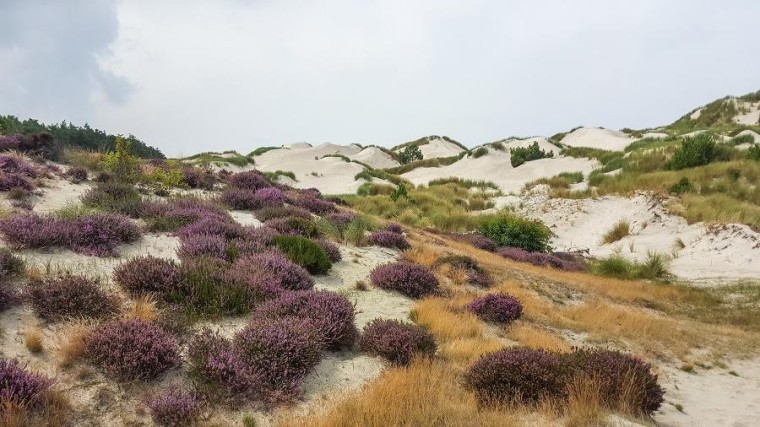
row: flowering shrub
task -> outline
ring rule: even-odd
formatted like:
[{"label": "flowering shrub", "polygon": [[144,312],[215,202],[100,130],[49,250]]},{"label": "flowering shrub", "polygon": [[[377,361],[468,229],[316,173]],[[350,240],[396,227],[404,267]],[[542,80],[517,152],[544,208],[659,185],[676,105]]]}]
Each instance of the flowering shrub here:
[{"label": "flowering shrub", "polygon": [[41,175],[36,168],[21,158],[13,155],[0,155],[0,171],[6,174],[22,175],[31,178],[36,178]]},{"label": "flowering shrub", "polygon": [[152,418],[155,423],[160,426],[173,427],[181,427],[193,424],[200,414],[201,408],[201,403],[196,395],[187,391],[174,389],[165,392],[149,399],[146,404],[151,411]]},{"label": "flowering shrub", "polygon": [[465,384],[473,391],[481,404],[527,403],[531,404],[539,402],[543,398],[564,398],[566,394],[566,383],[568,376],[566,365],[561,355],[541,350],[525,348],[508,348],[483,356],[470,367],[465,375]]},{"label": "flowering shrub", "polygon": [[478,234],[452,234],[453,238],[466,242],[471,245],[479,249],[488,251],[493,253],[497,248],[497,244],[491,239],[482,235]]},{"label": "flowering shrub", "polygon": [[339,247],[335,244],[325,239],[318,239],[314,241],[327,253],[329,258],[332,263],[338,262],[342,260],[342,255],[341,255]]},{"label": "flowering shrub", "polygon": [[270,187],[271,183],[258,171],[249,171],[247,172],[242,172],[231,175],[228,179],[228,185],[231,187],[255,191],[261,188]]},{"label": "flowering shrub", "polygon": [[487,288],[493,285],[493,280],[486,270],[481,268],[475,260],[467,256],[451,255],[439,258],[436,262],[434,266],[438,266],[447,264],[454,268],[464,271],[467,277],[467,282],[474,285]]},{"label": "flowering shrub", "polygon": [[432,335],[420,327],[394,320],[386,319],[375,319],[364,327],[359,343],[360,350],[371,354],[380,356],[397,365],[407,365],[415,354],[428,355],[433,356],[438,348]]},{"label": "flowering shrub", "polygon": [[284,193],[279,189],[275,187],[264,187],[266,188],[261,188],[255,191],[254,197],[257,201],[260,207],[271,206],[280,206],[284,204],[286,199]]},{"label": "flowering shrub", "polygon": [[411,247],[405,237],[401,234],[389,231],[381,231],[370,234],[368,240],[371,245],[374,245],[391,248],[396,248],[401,250],[405,250]]},{"label": "flowering shrub", "polygon": [[182,285],[178,290],[167,295],[166,300],[183,305],[192,313],[199,315],[240,315],[249,312],[253,303],[250,289],[246,284],[230,280],[228,274],[229,264],[221,259],[203,257],[182,261]]},{"label": "flowering shrub", "polygon": [[401,225],[396,223],[388,223],[385,228],[386,231],[393,233],[399,234],[403,234],[403,229]]},{"label": "flowering shrub", "polygon": [[72,250],[86,255],[107,256],[117,256],[116,249],[118,244],[134,242],[141,237],[141,230],[131,221],[122,215],[109,213],[81,216],[68,224],[69,246]]},{"label": "flowering shrub", "polygon": [[329,291],[295,291],[284,293],[280,298],[266,302],[256,309],[254,317],[258,319],[264,318],[275,319],[285,317],[295,317],[309,320],[314,326],[322,338],[325,348],[331,350],[339,350],[351,347],[355,341],[358,333],[354,324],[354,306],[345,296]]},{"label": "flowering shrub", "polygon": [[638,358],[617,351],[600,349],[577,350],[569,356],[571,367],[575,369],[577,374],[583,374],[590,378],[599,385],[602,398],[608,407],[627,407],[639,414],[650,414],[659,409],[664,400],[664,390],[657,382],[657,376],[653,373],[649,364]]},{"label": "flowering shrub", "polygon": [[438,280],[427,268],[407,262],[401,261],[383,265],[376,268],[370,273],[370,279],[373,284],[383,289],[396,291],[412,298],[419,298],[434,293],[438,291]]},{"label": "flowering shrub", "polygon": [[189,345],[188,350],[188,357],[191,369],[191,374],[204,382],[216,387],[220,387],[229,394],[245,393],[252,388],[255,380],[248,371],[247,367],[233,347],[230,341],[207,329],[204,329],[196,335]]},{"label": "flowering shrub", "polygon": [[355,220],[357,216],[356,213],[348,211],[341,211],[337,212],[331,213],[325,216],[325,219],[337,227],[339,231],[343,232],[353,220]]},{"label": "flowering shrub", "polygon": [[211,170],[207,169],[203,169],[189,165],[182,165],[181,171],[182,175],[182,180],[190,189],[199,189],[212,190],[217,181],[217,178]]},{"label": "flowering shrub", "polygon": [[208,202],[194,198],[183,198],[166,203],[147,202],[142,205],[140,216],[148,221],[148,228],[153,231],[172,231],[193,223],[203,218],[217,218],[221,220],[229,220],[228,214],[216,206]]},{"label": "flowering shrub", "polygon": [[5,151],[18,150],[20,146],[21,142],[21,135],[0,135],[0,151]]},{"label": "flowering shrub", "polygon": [[16,405],[25,408],[32,408],[40,406],[44,401],[45,394],[53,383],[51,379],[28,371],[15,359],[0,359],[0,403]]},{"label": "flowering shrub", "polygon": [[309,238],[318,237],[320,233],[316,224],[310,219],[298,217],[286,217],[282,218],[276,218],[265,222],[265,225],[276,230],[281,234],[305,236]]},{"label": "flowering shrub", "polygon": [[519,262],[526,262],[534,265],[551,267],[556,269],[568,271],[582,271],[586,268],[576,260],[563,259],[568,255],[559,255],[537,252],[529,252],[519,248],[509,247],[499,247],[496,251],[500,256]]},{"label": "flowering shrub", "polygon": [[182,278],[179,266],[173,261],[148,255],[148,256],[134,258],[117,266],[113,273],[113,280],[123,286],[125,290],[134,295],[145,293],[156,293],[160,295],[164,295],[177,289],[181,285]]},{"label": "flowering shrub", "polygon": [[176,234],[183,239],[189,236],[202,234],[205,235],[220,235],[227,239],[232,239],[244,237],[244,228],[229,217],[223,217],[211,216],[209,217],[203,217],[196,221],[179,229]]},{"label": "flowering shrub", "polygon": [[194,234],[183,238],[181,241],[181,245],[178,251],[178,255],[180,259],[184,259],[204,256],[227,260],[228,254],[228,242],[223,235],[203,234]]},{"label": "flowering shrub", "polygon": [[135,380],[149,380],[154,379],[169,369],[177,365],[180,360],[177,341],[156,325],[140,320],[126,320],[109,322],[98,327],[85,338],[86,358],[108,375],[124,381]]},{"label": "flowering shrub", "polygon": [[[275,289],[296,290],[307,290],[313,288],[314,280],[304,268],[294,263],[281,254],[275,253],[262,253],[238,259],[229,270],[228,275],[233,281],[242,282],[255,289],[271,289],[273,283]],[[280,291],[275,291],[273,296],[278,295]]]},{"label": "flowering shrub", "polygon": [[0,280],[1,280],[9,276],[14,276],[23,273],[24,269],[24,261],[15,255],[9,250],[5,248],[0,248]]},{"label": "flowering shrub", "polygon": [[267,206],[255,211],[256,218],[265,222],[275,218],[290,217],[297,217],[311,219],[312,215],[305,209],[294,206]]},{"label": "flowering shrub", "polygon": [[522,306],[517,299],[509,295],[500,293],[489,294],[474,300],[467,306],[468,310],[475,314],[483,320],[498,323],[509,323],[521,317],[522,313]]},{"label": "flowering shrub", "polygon": [[228,187],[222,192],[221,197],[222,202],[234,210],[254,210],[260,208],[261,206],[260,200],[256,197],[254,191],[242,188],[238,188]]},{"label": "flowering shrub", "polygon": [[60,229],[60,222],[55,217],[50,215],[40,216],[33,213],[27,213],[25,214],[17,215],[5,220],[0,221],[0,230],[3,234],[7,243],[14,249],[37,248],[55,246],[64,246],[66,241],[66,236],[62,233],[57,233]]},{"label": "flowering shrub", "polygon": [[278,319],[258,319],[234,336],[234,345],[250,374],[257,379],[257,383],[261,388],[262,399],[271,403],[293,401],[301,395],[301,382],[306,375],[319,361],[321,356],[322,340],[311,321],[292,317]]},{"label": "flowering shrub", "polygon": [[296,236],[278,236],[272,239],[273,245],[280,249],[291,261],[305,268],[310,274],[326,274],[332,266],[332,264],[326,251],[317,244],[312,241],[302,237]]},{"label": "flowering shrub", "polygon": [[40,281],[34,280],[29,287],[29,301],[39,317],[48,321],[55,322],[75,317],[103,318],[113,315],[118,311],[119,304],[116,298],[102,290],[97,281],[80,276],[68,275]]},{"label": "flowering shrub", "polygon": [[337,211],[334,204],[323,199],[318,190],[314,189],[306,189],[304,190],[298,190],[297,194],[288,196],[287,201],[291,204],[305,209],[308,211],[318,215],[324,215]]}]

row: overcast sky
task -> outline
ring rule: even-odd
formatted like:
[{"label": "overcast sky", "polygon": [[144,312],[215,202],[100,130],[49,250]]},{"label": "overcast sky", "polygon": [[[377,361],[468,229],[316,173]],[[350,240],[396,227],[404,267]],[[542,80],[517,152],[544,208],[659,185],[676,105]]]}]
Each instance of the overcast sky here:
[{"label": "overcast sky", "polygon": [[177,1],[99,0],[0,0],[0,113],[35,118],[48,122],[71,121],[121,133],[132,133],[172,156],[211,150],[235,149],[246,153],[256,147],[304,141],[393,145],[429,134],[448,135],[470,146],[514,135],[549,135],[578,125],[640,128],[669,123],[693,108],[727,94],[739,95],[760,89],[760,37],[757,20],[760,15],[760,1],[640,0],[625,1],[347,0],[321,1],[259,0]]}]

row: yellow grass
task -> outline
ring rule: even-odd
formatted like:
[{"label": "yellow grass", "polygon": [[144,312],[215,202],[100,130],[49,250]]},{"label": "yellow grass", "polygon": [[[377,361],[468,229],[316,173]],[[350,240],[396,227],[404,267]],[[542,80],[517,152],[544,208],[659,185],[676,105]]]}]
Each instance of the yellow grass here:
[{"label": "yellow grass", "polygon": [[568,392],[567,413],[566,426],[571,427],[580,427],[600,425],[605,425],[603,422],[603,401],[601,391],[600,383],[586,376],[578,376],[569,381],[568,388]]},{"label": "yellow grass", "polygon": [[482,322],[474,315],[468,312],[453,299],[436,297],[425,299],[419,302],[410,315],[414,321],[427,329],[439,340],[447,341],[466,338],[476,338],[482,336]]},{"label": "yellow grass", "polygon": [[43,338],[42,332],[38,327],[33,327],[25,331],[24,336],[24,342],[26,347],[30,352],[34,353],[38,353],[42,352],[43,348],[42,342]]},{"label": "yellow grass", "polygon": [[142,295],[136,299],[132,305],[125,311],[123,317],[128,320],[133,319],[141,320],[150,322],[155,320],[158,317],[157,300],[154,295]]},{"label": "yellow grass", "polygon": [[86,348],[85,343],[85,338],[92,329],[92,324],[85,322],[72,322],[64,328],[59,333],[56,338],[58,345],[57,355],[59,366],[65,368],[70,366],[84,354]]},{"label": "yellow grass", "polygon": [[543,328],[538,327],[532,324],[520,321],[518,321],[514,324],[509,326],[507,330],[508,337],[526,347],[559,352],[570,352],[571,348],[570,344],[558,335]]},{"label": "yellow grass", "polygon": [[467,366],[479,359],[483,355],[497,351],[505,347],[504,343],[498,339],[490,338],[477,337],[475,338],[462,338],[450,340],[440,343],[438,354],[441,358],[460,366]]},{"label": "yellow grass", "polygon": [[404,260],[430,268],[437,260],[440,256],[441,252],[428,245],[415,245],[414,247],[404,252],[402,256]]}]

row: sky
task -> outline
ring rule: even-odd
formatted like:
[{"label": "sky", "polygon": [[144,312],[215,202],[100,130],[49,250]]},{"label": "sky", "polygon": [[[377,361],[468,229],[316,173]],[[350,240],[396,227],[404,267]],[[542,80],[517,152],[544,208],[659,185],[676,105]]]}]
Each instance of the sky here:
[{"label": "sky", "polygon": [[640,128],[667,124],[696,107],[726,95],[739,95],[760,89],[760,36],[757,31],[760,2],[753,0],[619,0],[537,1],[495,0],[221,0],[211,1],[176,0],[0,0],[0,113],[52,123],[64,120],[138,137],[171,157],[231,149],[246,153],[260,146],[277,146],[295,142],[394,145],[428,135],[447,135],[469,146],[513,136],[549,135],[581,125]]}]

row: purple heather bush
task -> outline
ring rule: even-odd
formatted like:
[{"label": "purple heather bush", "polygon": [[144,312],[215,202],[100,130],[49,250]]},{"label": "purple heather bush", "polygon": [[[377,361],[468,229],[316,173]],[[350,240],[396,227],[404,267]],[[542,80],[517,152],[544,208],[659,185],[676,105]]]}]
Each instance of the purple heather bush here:
[{"label": "purple heather bush", "polygon": [[232,209],[237,210],[254,210],[258,209],[262,206],[259,199],[255,196],[255,191],[242,188],[237,188],[229,187],[224,190],[221,195],[221,201]]},{"label": "purple heather bush", "polygon": [[575,369],[576,374],[583,374],[595,381],[600,386],[600,392],[605,404],[609,407],[623,406],[631,409],[637,413],[649,415],[659,409],[664,400],[664,391],[657,381],[657,375],[652,372],[651,365],[636,357],[617,351],[601,349],[581,349],[573,352],[569,357],[571,367]]},{"label": "purple heather bush", "polygon": [[223,221],[229,219],[228,214],[212,203],[195,198],[188,197],[171,201],[172,202],[144,202],[141,208],[140,217],[145,219],[148,223],[148,229],[152,231],[173,231],[198,221],[203,218],[215,218]]},{"label": "purple heather bush", "polygon": [[45,396],[53,382],[51,379],[31,372],[26,369],[15,359],[0,359],[0,404],[10,404],[26,408],[33,408],[41,406],[44,402]]},{"label": "purple heather bush", "polygon": [[475,299],[467,306],[468,310],[475,314],[480,318],[486,321],[505,324],[511,322],[520,318],[523,310],[522,306],[516,298],[507,294],[500,293],[486,295]]},{"label": "purple heather bush", "polygon": [[78,166],[72,166],[67,170],[66,175],[71,181],[76,182],[80,182],[88,180],[88,172],[86,168]]},{"label": "purple heather bush", "polygon": [[487,251],[492,252],[496,251],[497,247],[496,242],[489,238],[479,234],[456,234],[451,236],[453,237],[466,242],[475,247],[479,249]]},{"label": "purple heather bush", "polygon": [[286,200],[285,193],[284,195],[283,191],[275,187],[264,187],[266,188],[261,188],[255,191],[254,198],[257,200],[260,207],[273,206],[280,206],[284,204]]},{"label": "purple heather bush", "polygon": [[244,227],[244,240],[249,241],[253,245],[264,247],[270,246],[272,243],[272,239],[276,236],[281,234],[278,231],[272,228],[264,226],[259,227]]},{"label": "purple heather bush", "polygon": [[338,262],[342,260],[342,255],[341,255],[339,247],[335,244],[325,239],[318,239],[314,241],[321,247],[321,248],[325,250],[331,262],[334,263]]},{"label": "purple heather bush", "polygon": [[407,365],[415,355],[422,355],[431,356],[435,354],[437,348],[436,343],[432,335],[419,326],[388,319],[375,319],[364,327],[359,343],[360,350],[367,353],[383,357],[395,365]]},{"label": "purple heather bush", "polygon": [[545,398],[566,398],[566,386],[568,377],[567,366],[562,355],[541,350],[521,348],[508,348],[487,354],[474,363],[465,374],[465,383],[475,394],[480,404],[487,405],[497,405],[509,403],[521,403],[534,404]]},{"label": "purple heather bush", "polygon": [[369,235],[368,240],[369,244],[390,248],[396,248],[400,250],[405,250],[411,247],[405,237],[401,234],[389,231],[379,231]]},{"label": "purple heather bush", "polygon": [[0,151],[5,151],[18,150],[20,147],[22,139],[20,135],[0,135]]},{"label": "purple heather bush", "polygon": [[529,263],[538,266],[545,266],[567,271],[582,271],[586,268],[581,264],[574,260],[567,260],[565,254],[558,256],[553,254],[538,252],[529,252],[520,248],[508,247],[499,247],[496,251],[500,256],[516,261]]},{"label": "purple heather bush", "polygon": [[193,393],[185,390],[177,389],[172,389],[151,397],[145,404],[150,409],[152,418],[156,425],[168,427],[182,427],[191,425],[196,421],[200,414],[202,407],[200,399]]},{"label": "purple heather bush", "polygon": [[376,267],[370,274],[370,279],[373,284],[383,289],[395,291],[412,298],[418,298],[438,292],[438,281],[431,271],[424,267],[404,261],[400,261]]},{"label": "purple heather bush", "polygon": [[142,320],[111,321],[98,327],[86,337],[85,344],[86,348],[85,355],[88,360],[108,375],[122,381],[141,380],[151,380],[156,378],[179,363],[180,359],[179,352],[176,340],[158,326]]},{"label": "purple heather bush", "polygon": [[265,222],[266,226],[274,229],[284,235],[296,235],[309,238],[318,237],[320,233],[316,224],[310,219],[298,217],[285,217],[283,218],[276,218]]},{"label": "purple heather bush", "polygon": [[10,174],[0,171],[0,191],[9,191],[18,189],[19,190],[30,191],[35,188],[34,184],[27,178],[20,175]]},{"label": "purple heather bush", "polygon": [[193,223],[183,227],[177,231],[177,235],[181,238],[185,238],[189,236],[201,234],[208,235],[220,235],[227,239],[232,239],[244,237],[244,228],[229,217],[219,217],[213,216],[211,217],[204,217]]},{"label": "purple heather bush", "polygon": [[230,187],[248,190],[255,191],[261,188],[269,187],[273,186],[266,177],[258,171],[248,171],[234,174],[228,177],[228,184]]},{"label": "purple heather bush", "polygon": [[337,212],[331,213],[325,216],[325,219],[334,225],[341,232],[345,231],[349,224],[357,218],[357,214],[353,212],[349,211],[341,211]]},{"label": "purple heather bush", "polygon": [[0,171],[1,171],[7,174],[23,175],[29,178],[37,178],[40,174],[36,167],[28,163],[21,158],[13,155],[0,155]]},{"label": "purple heather bush", "polygon": [[208,384],[214,387],[221,388],[229,395],[249,393],[254,385],[254,380],[243,361],[233,347],[231,341],[208,329],[205,329],[195,335],[188,348],[188,357],[191,368],[190,372],[199,382]]},{"label": "purple heather bush", "polygon": [[452,255],[447,256],[443,256],[436,261],[434,267],[446,264],[454,268],[464,271],[466,274],[468,283],[477,286],[486,288],[493,285],[493,280],[486,270],[481,268],[475,260],[468,256]]},{"label": "purple heather bush", "polygon": [[307,290],[313,287],[314,281],[306,269],[294,263],[280,253],[269,252],[240,258],[233,264],[228,273],[233,280],[245,283],[255,288],[263,287],[267,289],[272,282],[278,287],[285,290]]},{"label": "purple heather bush", "polygon": [[275,218],[292,217],[298,217],[307,219],[311,219],[312,217],[311,213],[305,209],[294,206],[267,206],[255,211],[256,218],[264,222],[268,221]]},{"label": "purple heather bush", "polygon": [[277,319],[257,319],[236,335],[233,342],[236,349],[251,376],[256,378],[262,400],[271,404],[290,402],[300,397],[302,393],[301,382],[310,370],[319,362],[323,343],[321,337],[311,321],[292,317]]},{"label": "purple heather bush", "polygon": [[354,324],[354,306],[345,296],[329,291],[293,291],[284,293],[280,298],[266,302],[257,308],[254,314],[254,319],[274,319],[288,317],[294,317],[308,320],[313,324],[321,338],[326,349],[331,350],[338,350],[351,348],[355,342],[358,332]]},{"label": "purple heather bush", "polygon": [[183,181],[190,189],[201,189],[212,190],[217,182],[218,180],[212,171],[208,169],[204,169],[189,165],[183,165],[182,168]]},{"label": "purple heather bush", "polygon": [[64,231],[60,225],[61,221],[51,215],[45,215],[41,216],[33,213],[27,213],[14,216],[8,219],[0,221],[0,232],[2,232],[8,244],[15,249],[36,248],[56,246],[65,246],[67,236],[59,231]]},{"label": "purple heather bush", "polygon": [[403,234],[403,229],[401,225],[396,223],[388,223],[385,228],[386,231],[393,233],[399,234]]},{"label": "purple heather bush", "polygon": [[74,275],[65,275],[65,276],[49,278],[45,280],[35,280],[29,284],[28,293],[28,299],[38,316],[43,319],[51,322],[55,322],[78,317],[102,319],[113,315],[119,310],[119,303],[116,297],[104,291],[96,280]]},{"label": "purple heather bush", "polygon": [[180,248],[178,252],[179,259],[185,259],[203,256],[226,260],[228,255],[228,241],[224,236],[212,234],[194,234],[182,238]]},{"label": "purple heather bush", "polygon": [[113,277],[115,282],[120,284],[126,291],[133,295],[137,295],[147,293],[155,293],[160,295],[164,295],[179,288],[182,281],[182,276],[179,266],[173,261],[148,255],[146,256],[134,258],[121,264],[114,270]]},{"label": "purple heather bush", "polygon": [[220,259],[205,257],[187,259],[183,261],[181,270],[183,275],[182,286],[178,290],[167,295],[165,299],[172,303],[182,304],[191,314],[205,316],[232,315],[241,315],[249,312],[254,302],[250,285],[237,281],[231,280],[228,274],[229,263]]}]

